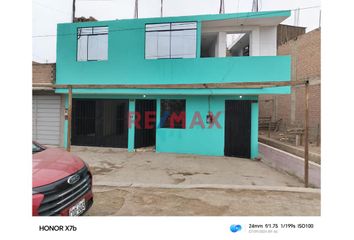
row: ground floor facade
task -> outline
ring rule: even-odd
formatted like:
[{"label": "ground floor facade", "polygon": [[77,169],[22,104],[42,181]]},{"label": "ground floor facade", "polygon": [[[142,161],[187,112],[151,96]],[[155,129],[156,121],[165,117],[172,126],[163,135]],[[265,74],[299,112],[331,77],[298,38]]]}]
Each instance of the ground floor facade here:
[{"label": "ground floor facade", "polygon": [[[253,159],[258,157],[258,95],[146,95],[102,94],[89,94],[81,93],[77,95],[74,91],[72,103],[71,145],[93,146],[127,148],[128,151],[133,151],[139,148],[154,146],[157,152],[178,153],[219,156],[233,156]],[[63,132],[63,145],[67,147],[68,121],[65,118]],[[65,101],[65,107],[68,108],[68,95],[64,93]]]}]

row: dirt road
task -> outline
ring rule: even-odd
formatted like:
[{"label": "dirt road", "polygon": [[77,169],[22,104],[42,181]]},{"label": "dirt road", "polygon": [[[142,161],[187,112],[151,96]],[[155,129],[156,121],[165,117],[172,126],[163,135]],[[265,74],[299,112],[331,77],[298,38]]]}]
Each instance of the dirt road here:
[{"label": "dirt road", "polygon": [[112,215],[119,216],[320,216],[320,193],[315,193],[283,192],[277,191],[243,190],[221,189],[173,189],[151,188],[132,188],[100,187],[96,186],[94,189],[94,205],[86,215],[89,216],[108,216]]},{"label": "dirt road", "polygon": [[273,186],[296,187],[303,187],[304,184],[297,178],[276,170],[259,161],[255,161],[247,159],[228,157],[202,156],[183,154],[178,154],[147,152],[130,152],[105,148],[81,147],[73,147],[73,153],[77,155],[89,164],[94,176],[94,185],[118,186],[122,184],[172,184],[182,186],[187,186],[195,184],[247,185],[252,186]]}]

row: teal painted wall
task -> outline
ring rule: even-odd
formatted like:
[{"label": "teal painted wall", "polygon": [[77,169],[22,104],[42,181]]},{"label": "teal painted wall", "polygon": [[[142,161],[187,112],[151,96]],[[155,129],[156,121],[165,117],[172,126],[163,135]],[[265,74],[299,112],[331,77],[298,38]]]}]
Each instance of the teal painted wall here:
[{"label": "teal painted wall", "polygon": [[[186,129],[179,129],[157,128],[156,139],[156,152],[171,152],[195,154],[210,155],[220,156],[224,155],[224,102],[221,97],[210,96],[210,110],[215,114],[219,111],[223,112],[218,119],[218,120],[222,128],[220,129],[215,126],[213,128],[209,129],[206,123],[206,116],[208,113],[208,96],[188,96],[186,99]],[[202,120],[206,128],[203,128],[199,125],[194,126],[194,128],[190,128],[192,121],[195,112],[199,112]],[[184,97],[167,97],[175,99]],[[157,115],[161,115],[159,111]]]},{"label": "teal painted wall", "polygon": [[[196,154],[205,155],[220,156],[224,156],[224,137],[225,107],[225,100],[258,100],[258,96],[242,96],[241,99],[239,95],[231,96],[154,96],[146,96],[146,99],[157,99],[157,108],[156,117],[157,121],[156,138],[156,152],[162,152]],[[160,128],[160,99],[186,99],[186,129],[178,129]],[[251,122],[251,158],[258,157],[258,103],[252,103]],[[129,104],[129,111],[134,111],[135,107],[135,103],[134,98],[139,99],[144,99],[144,96],[116,95],[74,94],[74,98],[93,98],[97,99],[101,98],[110,99],[130,99]],[[206,116],[209,111],[209,106],[212,113],[216,114],[219,110],[222,114],[217,118],[222,128],[217,128],[214,124],[213,128],[208,128],[209,125],[206,122]],[[128,130],[128,151],[134,151],[134,126]],[[199,112],[205,128],[202,128],[199,124],[190,129],[195,112]],[[64,132],[66,138],[67,131]]]},{"label": "teal painted wall", "polygon": [[[274,81],[290,81],[291,56],[265,56],[243,57],[209,58],[200,58],[201,34],[201,27],[202,21],[227,19],[242,18],[246,17],[250,18],[284,16],[289,16],[290,11],[274,11],[276,12],[234,14],[208,15],[165,18],[135,19],[111,21],[59,24],[57,30],[57,47],[56,84],[162,84],[195,83],[243,82]],[[145,59],[145,23],[173,22],[174,21],[196,21],[198,26],[197,35],[197,58],[191,59]],[[86,26],[109,26],[109,34],[108,61],[96,61],[80,62],[76,61],[77,28]],[[274,93],[289,93],[290,87],[278,88]],[[260,89],[258,94],[271,93],[275,89]]]},{"label": "teal painted wall", "polygon": [[[222,128],[217,128],[214,124],[213,128],[209,128],[205,121],[209,109],[208,96],[188,96],[186,99],[186,129],[174,129],[158,128],[156,135],[156,152],[172,152],[194,154],[220,156],[224,156],[224,141],[225,131],[224,127],[225,123],[225,100],[257,100],[258,96],[244,96],[241,98],[238,96],[210,96],[210,109],[215,115],[219,110],[221,113],[218,120]],[[253,136],[258,133],[258,103],[252,103],[251,128],[251,158],[258,156],[258,137]],[[202,128],[199,124],[193,128],[189,128],[195,112],[199,112],[206,128]],[[174,99],[183,97],[167,97]],[[160,114],[158,110],[158,116]]]},{"label": "teal painted wall", "polygon": [[[128,150],[129,152],[133,152],[134,150],[134,139],[135,129],[134,127],[130,127],[129,129],[128,127]],[[129,112],[133,113],[134,111],[135,113],[135,100],[133,99],[129,99]],[[127,120],[134,122],[134,115],[131,115],[131,119]]]},{"label": "teal painted wall", "polygon": [[251,159],[256,159],[254,158],[258,157],[258,122],[259,106],[258,102],[254,102],[251,106]]}]

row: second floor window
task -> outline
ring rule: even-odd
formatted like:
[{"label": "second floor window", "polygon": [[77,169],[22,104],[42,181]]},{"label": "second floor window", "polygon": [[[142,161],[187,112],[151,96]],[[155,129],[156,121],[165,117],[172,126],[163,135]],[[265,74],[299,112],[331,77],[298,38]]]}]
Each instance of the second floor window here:
[{"label": "second floor window", "polygon": [[196,58],[196,38],[197,26],[196,22],[179,22],[177,23],[149,24],[146,25],[145,32],[145,58],[148,59],[177,58]]},{"label": "second floor window", "polygon": [[108,59],[108,27],[87,27],[83,28],[77,28],[77,61],[99,61]]}]

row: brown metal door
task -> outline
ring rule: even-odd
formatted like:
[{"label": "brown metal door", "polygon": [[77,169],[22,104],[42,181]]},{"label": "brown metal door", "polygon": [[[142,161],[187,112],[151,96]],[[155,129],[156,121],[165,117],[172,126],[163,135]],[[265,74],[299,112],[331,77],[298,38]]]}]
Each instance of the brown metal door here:
[{"label": "brown metal door", "polygon": [[251,101],[241,100],[226,100],[225,103],[225,145],[224,152],[225,156],[229,156],[245,158],[250,158],[251,131]]},{"label": "brown metal door", "polygon": [[[135,126],[134,148],[146,147],[155,145],[156,135],[156,100],[136,100],[135,105],[135,109],[136,113],[140,115],[140,119],[139,124]],[[148,124],[147,126],[147,122],[145,120],[146,117],[149,117],[151,119],[155,119]],[[150,114],[150,116],[147,116],[147,114]],[[154,115],[151,113],[155,113]]]}]

